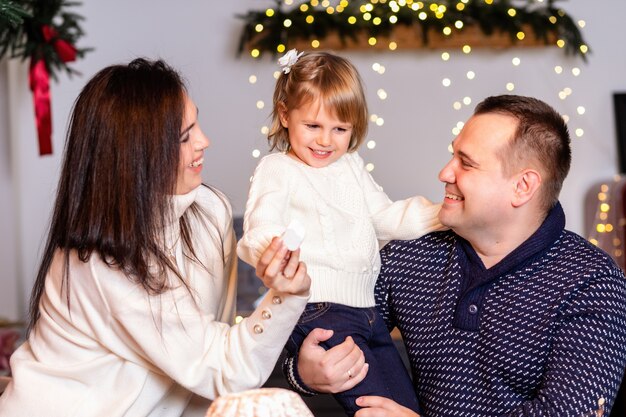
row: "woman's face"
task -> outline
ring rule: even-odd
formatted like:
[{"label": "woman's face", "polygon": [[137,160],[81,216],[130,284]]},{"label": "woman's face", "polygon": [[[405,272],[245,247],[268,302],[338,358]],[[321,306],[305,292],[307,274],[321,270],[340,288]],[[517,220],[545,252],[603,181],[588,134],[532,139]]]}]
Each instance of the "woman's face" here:
[{"label": "woman's face", "polygon": [[180,139],[180,158],[178,170],[177,181],[175,194],[185,194],[191,191],[197,187],[202,183],[203,152],[209,145],[209,139],[205,136],[200,127],[197,120],[198,110],[193,101],[185,94],[185,108],[183,118],[182,129]]}]

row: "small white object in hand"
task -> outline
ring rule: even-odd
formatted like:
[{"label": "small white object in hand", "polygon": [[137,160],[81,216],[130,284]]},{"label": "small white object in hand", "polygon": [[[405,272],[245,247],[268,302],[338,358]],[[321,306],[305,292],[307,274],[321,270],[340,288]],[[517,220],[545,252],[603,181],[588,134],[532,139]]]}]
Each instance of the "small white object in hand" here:
[{"label": "small white object in hand", "polygon": [[304,52],[298,53],[296,49],[290,49],[285,55],[278,59],[278,62],[282,69],[285,74],[287,74],[291,71],[291,67],[297,62],[299,58]]},{"label": "small white object in hand", "polygon": [[293,219],[289,224],[282,236],[282,239],[286,247],[291,251],[297,250],[300,246],[305,236],[305,229],[302,223],[298,219]]}]

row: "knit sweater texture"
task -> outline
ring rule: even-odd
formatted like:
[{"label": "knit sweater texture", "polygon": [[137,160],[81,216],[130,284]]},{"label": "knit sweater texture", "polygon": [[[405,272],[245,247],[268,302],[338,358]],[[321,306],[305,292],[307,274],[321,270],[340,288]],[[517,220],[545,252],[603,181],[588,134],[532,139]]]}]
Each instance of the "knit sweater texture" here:
[{"label": "knit sweater texture", "polygon": [[[149,295],[140,284],[133,282],[118,269],[104,262],[97,252],[86,262],[81,261],[75,251],[70,252],[69,265],[70,304],[68,308],[63,277],[64,252],[58,250],[46,277],[45,289],[40,302],[40,317],[28,339],[11,357],[13,380],[0,398],[0,417],[172,417],[182,415],[193,393],[206,399],[261,386],[270,374],[286,340],[308,301],[305,297],[288,296],[270,290],[255,312],[238,324],[231,326],[234,318],[236,289],[236,269],[235,244],[230,208],[223,195],[202,186],[187,194],[174,197],[175,216],[166,233],[166,247],[172,250],[189,289],[170,275],[173,288],[160,295]],[[204,268],[183,254],[178,221],[193,202],[214,221],[203,222],[195,216],[188,216],[195,251]]]},{"label": "knit sweater texture", "polygon": [[355,307],[370,307],[375,305],[373,293],[380,266],[379,248],[392,239],[413,239],[442,228],[437,216],[441,205],[435,204],[420,196],[392,202],[367,171],[360,156],[356,152],[346,154],[332,164],[322,168],[311,167],[283,153],[270,154],[262,159],[254,172],[244,215],[243,236],[239,242],[237,252],[241,259],[254,267],[274,236],[280,236],[291,221],[296,218],[305,226],[306,234],[301,247],[301,260],[305,262],[312,281],[310,302],[333,302]]},{"label": "knit sweater texture", "polygon": [[623,273],[606,254],[579,236],[564,229],[565,217],[558,204],[533,236],[493,267],[486,269],[470,244],[451,231],[433,233],[414,241],[392,242],[382,250],[382,269],[376,287],[377,304],[389,328],[398,327],[405,342],[416,389],[424,417],[550,416],[567,417],[596,416],[595,412],[603,407],[605,417],[609,413],[626,364],[626,279]]}]

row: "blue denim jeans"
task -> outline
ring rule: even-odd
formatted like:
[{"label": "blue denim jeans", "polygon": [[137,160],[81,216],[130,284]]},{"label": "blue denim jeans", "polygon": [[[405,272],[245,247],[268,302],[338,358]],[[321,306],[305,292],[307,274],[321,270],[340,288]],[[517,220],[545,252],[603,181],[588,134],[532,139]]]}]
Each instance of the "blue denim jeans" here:
[{"label": "blue denim jeans", "polygon": [[383,396],[392,399],[398,403],[419,413],[419,409],[416,395],[411,380],[386,326],[375,307],[367,308],[358,308],[332,303],[308,303],[285,347],[291,356],[296,355],[305,337],[315,328],[333,329],[334,333],[329,340],[321,344],[326,350],[343,342],[347,336],[351,336],[363,352],[365,356],[365,360],[369,365],[369,370],[365,379],[350,390],[333,395],[350,417],[360,409],[354,401],[360,396],[369,395]]}]

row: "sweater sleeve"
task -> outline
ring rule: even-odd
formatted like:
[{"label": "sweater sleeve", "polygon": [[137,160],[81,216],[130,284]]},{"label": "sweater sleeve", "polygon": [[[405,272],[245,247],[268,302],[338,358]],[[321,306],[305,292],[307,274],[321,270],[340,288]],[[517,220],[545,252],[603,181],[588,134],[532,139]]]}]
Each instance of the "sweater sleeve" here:
[{"label": "sweater sleeve", "polygon": [[286,216],[290,193],[287,165],[280,159],[281,155],[273,154],[264,158],[256,168],[252,179],[244,216],[243,235],[237,245],[237,254],[245,262],[255,267],[261,255],[275,236],[280,236],[284,231],[288,223]]},{"label": "sweater sleeve", "polygon": [[[508,417],[539,416],[586,416],[609,415],[626,365],[626,280],[623,275],[615,266],[608,271],[590,280],[574,294],[569,305],[565,308],[555,329],[554,343],[546,368],[542,385],[532,400],[528,400],[506,415]],[[604,410],[603,415],[595,412],[600,410]]]},{"label": "sweater sleeve", "polygon": [[292,329],[295,325],[307,301],[305,297],[284,295],[270,289],[261,303],[251,315],[233,326],[217,321],[213,315],[200,312],[181,312],[182,301],[178,299],[175,306],[169,301],[158,303],[163,311],[154,317],[155,322],[146,321],[146,309],[152,307],[138,297],[133,300],[127,298],[124,302],[134,302],[133,307],[113,315],[110,327],[114,333],[125,339],[124,345],[117,345],[117,354],[139,364],[145,368],[168,376],[187,389],[205,398],[214,399],[222,395],[260,387],[268,378]]},{"label": "sweater sleeve", "polygon": [[351,155],[351,164],[362,186],[371,218],[378,240],[382,242],[381,247],[387,242],[393,240],[409,240],[418,238],[427,233],[445,229],[437,217],[442,204],[434,204],[422,196],[416,196],[403,200],[392,202],[383,190],[374,180],[365,167],[362,159],[356,152]]},{"label": "sweater sleeve", "polygon": [[389,254],[394,248],[392,243],[391,245],[387,245],[380,251],[381,259],[381,269],[375,285],[375,294],[376,306],[380,315],[383,319],[389,331],[396,327],[396,323],[392,313],[390,296],[390,283],[392,279],[390,268],[387,267]]}]

